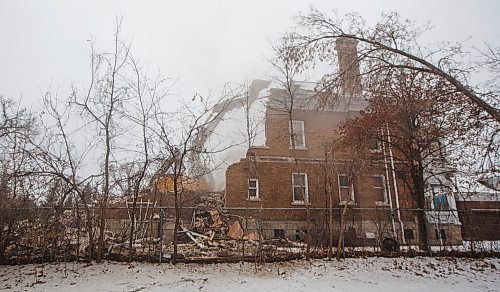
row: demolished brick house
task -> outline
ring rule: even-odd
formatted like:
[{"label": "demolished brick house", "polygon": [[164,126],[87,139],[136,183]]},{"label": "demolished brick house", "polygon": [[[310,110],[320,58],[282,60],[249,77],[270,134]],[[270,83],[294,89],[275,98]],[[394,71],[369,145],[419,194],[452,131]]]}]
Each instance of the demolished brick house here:
[{"label": "demolished brick house", "polygon": [[[426,212],[422,211],[417,199],[408,188],[408,171],[399,159],[397,150],[380,140],[374,140],[368,147],[365,168],[354,176],[349,170],[357,157],[353,157],[348,149],[337,149],[332,153],[332,141],[336,140],[339,127],[342,123],[359,115],[368,103],[363,94],[358,69],[352,66],[357,44],[350,42],[342,42],[337,45],[340,67],[349,68],[341,81],[344,94],[349,97],[332,105],[320,105],[310,84],[303,83],[296,86],[293,110],[288,112],[290,101],[284,91],[270,86],[270,82],[259,80],[252,82],[249,99],[255,101],[260,99],[266,101],[262,109],[264,137],[248,149],[243,146],[236,155],[233,146],[229,151],[233,152],[233,158],[222,157],[229,165],[227,169],[221,167],[222,175],[213,173],[216,182],[221,182],[220,177],[225,178],[219,186],[209,186],[191,185],[192,189],[183,197],[182,221],[185,226],[193,225],[196,210],[226,210],[231,216],[231,222],[239,220],[246,234],[260,231],[265,239],[285,237],[291,240],[301,239],[306,233],[311,233],[316,243],[322,244],[327,241],[332,226],[335,241],[339,235],[341,217],[346,205],[345,228],[345,244],[351,246],[379,246],[383,239],[390,238],[405,246],[450,245],[462,245],[461,228],[456,209],[456,203],[450,192],[433,187],[426,190]],[[136,216],[150,229],[153,237],[157,236],[159,206],[170,212],[164,223],[165,240],[171,241],[173,233],[173,198],[166,179],[162,188],[156,184],[140,195]],[[246,100],[234,100],[224,109],[228,112],[206,129],[207,133],[235,128],[233,117],[229,112],[236,112],[237,106]],[[126,210],[109,214],[116,223],[126,226],[130,221],[130,204],[122,200],[120,207],[127,206]],[[207,208],[199,205],[222,191],[226,194],[224,205]],[[201,142],[204,146],[209,139],[208,134]],[[381,129],[380,134],[387,135],[388,131]],[[224,119],[229,124],[223,129]]]},{"label": "demolished brick house", "polygon": [[292,103],[282,89],[269,89],[265,114],[265,145],[249,148],[244,158],[228,167],[226,171],[226,207],[229,212],[254,219],[245,221],[247,230],[261,229],[264,238],[284,237],[293,240],[299,239],[309,231],[317,244],[327,242],[330,213],[332,209],[334,241],[339,235],[341,215],[346,204],[345,244],[351,246],[379,246],[383,239],[392,238],[402,245],[413,246],[444,245],[460,245],[462,241],[458,216],[450,209],[436,209],[426,212],[424,221],[422,211],[417,211],[418,203],[407,187],[405,181],[406,169],[393,158],[398,154],[387,144],[374,140],[369,147],[370,167],[353,177],[347,172],[356,157],[349,156],[349,151],[340,150],[332,155],[328,147],[335,138],[342,122],[358,116],[368,103],[363,96],[358,68],[352,65],[357,43],[341,40],[337,43],[340,71],[346,72],[341,80],[342,91],[348,98],[341,100],[333,106],[320,106],[314,97],[314,91],[298,85],[291,110],[286,109]]},{"label": "demolished brick house", "polygon": [[[133,220],[136,239],[143,238],[158,238],[162,233],[166,241],[171,241],[173,237],[175,211],[175,207],[173,189],[173,175],[165,173],[159,176],[155,176],[151,181],[148,188],[141,190],[136,199],[135,208],[133,195],[126,195],[122,197],[112,199],[108,208],[106,215],[106,219],[107,229],[114,234],[127,233]],[[195,218],[196,214],[209,210],[221,210],[223,199],[220,193],[209,192],[206,184],[202,182],[195,182],[185,177],[180,177],[179,179],[183,189],[180,194],[178,200],[180,220],[185,223],[186,226],[190,226]]]}]

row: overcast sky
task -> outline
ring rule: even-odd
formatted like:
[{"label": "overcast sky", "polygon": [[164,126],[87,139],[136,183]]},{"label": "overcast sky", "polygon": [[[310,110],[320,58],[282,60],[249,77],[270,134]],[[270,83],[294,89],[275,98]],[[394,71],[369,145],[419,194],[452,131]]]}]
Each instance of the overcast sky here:
[{"label": "overcast sky", "polygon": [[39,104],[40,92],[51,86],[59,91],[59,95],[67,95],[71,84],[82,87],[89,81],[89,38],[95,39],[97,47],[102,50],[109,50],[116,15],[124,15],[124,38],[132,40],[134,55],[144,63],[149,64],[152,71],[160,70],[163,76],[179,80],[174,89],[178,95],[191,96],[195,93],[206,94],[209,90],[218,91],[227,82],[241,82],[257,78],[265,78],[271,73],[265,57],[270,55],[269,40],[277,38],[295,24],[293,18],[300,12],[307,12],[311,5],[323,11],[337,9],[339,13],[358,12],[371,22],[375,22],[382,12],[397,11],[404,17],[414,19],[422,24],[430,21],[435,28],[428,36],[428,41],[463,41],[472,36],[472,42],[479,44],[486,42],[500,47],[500,0],[461,0],[402,1],[398,0],[367,1],[293,1],[289,0],[275,1],[119,1],[88,0],[84,1],[42,1],[0,0],[0,94],[14,98],[22,98],[25,104]]}]

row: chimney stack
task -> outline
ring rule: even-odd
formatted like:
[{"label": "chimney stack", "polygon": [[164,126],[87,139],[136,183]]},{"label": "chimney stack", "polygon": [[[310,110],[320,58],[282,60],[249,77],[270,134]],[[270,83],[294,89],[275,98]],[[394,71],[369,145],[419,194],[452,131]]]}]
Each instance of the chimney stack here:
[{"label": "chimney stack", "polygon": [[357,58],[357,47],[358,41],[353,39],[345,38],[338,38],[336,41],[335,49],[338,55],[339,70],[339,74],[341,89],[342,93],[352,96],[361,94],[362,90],[361,83],[361,79],[358,59]]}]

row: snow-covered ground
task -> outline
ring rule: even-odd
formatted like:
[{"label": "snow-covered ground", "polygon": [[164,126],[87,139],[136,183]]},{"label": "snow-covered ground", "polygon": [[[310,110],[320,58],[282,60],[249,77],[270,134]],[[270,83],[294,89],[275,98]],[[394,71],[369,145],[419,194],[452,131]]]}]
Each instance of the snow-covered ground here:
[{"label": "snow-covered ground", "polygon": [[46,264],[42,269],[40,265],[10,266],[0,266],[0,290],[13,291],[239,291],[404,291],[500,291],[500,259],[436,258],[420,258],[367,258],[347,259],[340,262],[323,260],[301,261],[267,264],[256,266],[250,263],[238,264],[179,264],[175,266],[168,264],[135,263],[130,266],[125,263],[108,262],[90,265],[79,263],[57,264]]}]

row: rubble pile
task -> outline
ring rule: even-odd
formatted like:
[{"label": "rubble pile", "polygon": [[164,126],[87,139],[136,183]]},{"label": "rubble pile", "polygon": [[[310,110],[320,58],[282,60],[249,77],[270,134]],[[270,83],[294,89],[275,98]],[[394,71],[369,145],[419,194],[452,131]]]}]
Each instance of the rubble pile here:
[{"label": "rubble pile", "polygon": [[[245,230],[245,226],[251,218],[247,219],[227,213],[218,208],[208,208],[206,203],[203,208],[193,211],[191,223],[185,224],[181,223],[178,233],[178,256],[189,262],[209,262],[250,261],[273,261],[301,257],[301,252],[292,253],[293,248],[283,248],[288,243],[278,244],[274,241],[264,240],[255,229]],[[89,234],[84,221],[81,217],[68,210],[56,218],[50,215],[43,220],[38,218],[16,222],[14,238],[15,244],[10,245],[5,252],[9,263],[24,263],[49,261],[86,260],[89,253]],[[134,231],[135,236],[130,247],[130,229],[131,223],[129,218],[112,219],[107,225],[104,241],[104,258],[119,261],[128,261],[131,252],[135,261],[147,261],[156,262],[160,261],[165,262],[169,261],[173,252],[173,219],[163,218],[162,224],[157,213],[145,224],[140,228]],[[96,219],[93,228],[93,249],[92,256],[96,256],[98,240],[98,223]],[[289,247],[293,247],[291,242]]]},{"label": "rubble pile", "polygon": [[227,223],[228,221],[227,215],[222,213],[217,209],[213,209],[208,211],[202,210],[198,210],[193,212],[193,216],[191,224],[191,231],[207,235],[213,239],[217,234],[217,238],[222,238],[226,233],[228,229]]},{"label": "rubble pile", "polygon": [[195,207],[200,210],[222,210],[224,206],[224,193],[222,192],[205,192],[207,193],[203,193],[199,194],[199,201],[196,205]]},{"label": "rubble pile", "polygon": [[56,219],[53,215],[34,217],[17,222],[11,227],[13,231],[10,236],[10,240],[11,244],[6,247],[5,256],[9,263],[18,264],[47,261],[58,261],[76,258],[78,254],[83,255],[86,251],[81,247],[86,247],[84,230],[79,230],[73,227],[74,222],[68,214],[63,214]]},{"label": "rubble pile", "polygon": [[[245,233],[240,217],[227,214],[217,209],[211,210],[199,210],[194,212],[190,228],[181,225],[180,238],[180,242],[178,245],[178,251],[181,255],[180,258],[186,261],[197,262],[237,261],[242,260],[253,261],[257,259],[264,261],[286,260],[299,257],[297,255],[276,246],[273,241],[264,241],[257,232],[253,230]],[[166,250],[171,252],[172,247],[167,245]]]}]

